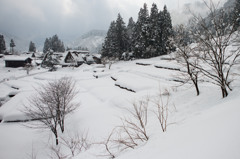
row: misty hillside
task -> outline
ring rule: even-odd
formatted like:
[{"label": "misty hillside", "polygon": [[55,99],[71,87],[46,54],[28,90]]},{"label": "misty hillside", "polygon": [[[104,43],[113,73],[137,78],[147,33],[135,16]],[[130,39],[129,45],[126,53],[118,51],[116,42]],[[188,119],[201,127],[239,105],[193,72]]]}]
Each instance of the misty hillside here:
[{"label": "misty hillside", "polygon": [[102,44],[104,41],[106,35],[106,31],[102,30],[92,30],[78,38],[72,42],[68,44],[64,45],[66,46],[74,48],[77,47],[81,46],[82,47],[87,47],[89,49],[90,53],[97,53],[100,48],[101,48]]}]

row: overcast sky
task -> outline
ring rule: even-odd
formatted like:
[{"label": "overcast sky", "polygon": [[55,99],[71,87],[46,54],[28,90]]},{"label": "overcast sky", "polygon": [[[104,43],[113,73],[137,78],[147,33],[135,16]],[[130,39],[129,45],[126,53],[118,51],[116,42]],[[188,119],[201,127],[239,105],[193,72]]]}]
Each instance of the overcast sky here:
[{"label": "overcast sky", "polygon": [[48,37],[57,34],[61,37],[77,37],[86,32],[93,29],[98,29],[107,30],[111,21],[116,19],[119,12],[127,24],[129,17],[133,17],[136,22],[137,18],[137,15],[144,2],[147,2],[149,11],[150,11],[152,3],[156,3],[158,7],[161,11],[165,3],[168,9],[172,14],[173,23],[178,23],[183,21],[186,17],[184,14],[184,6],[190,5],[196,10],[203,11],[201,7],[202,0],[185,0],[115,0],[0,0],[0,30],[23,38],[33,38],[37,36]]}]

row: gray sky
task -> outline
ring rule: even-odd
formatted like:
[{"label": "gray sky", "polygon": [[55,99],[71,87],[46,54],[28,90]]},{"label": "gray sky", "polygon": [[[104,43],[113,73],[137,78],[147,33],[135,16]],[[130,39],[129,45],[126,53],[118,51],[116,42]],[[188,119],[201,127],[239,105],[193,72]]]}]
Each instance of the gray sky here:
[{"label": "gray sky", "polygon": [[129,17],[133,17],[136,22],[137,19],[137,15],[144,2],[147,2],[149,11],[150,11],[152,3],[156,3],[161,11],[165,3],[167,5],[168,9],[172,14],[173,23],[181,23],[186,17],[184,13],[184,6],[189,5],[196,9],[202,10],[196,2],[198,0],[0,0],[0,30],[18,36],[26,38],[35,38],[36,36],[49,37],[57,33],[60,37],[78,37],[82,34],[93,29],[100,29],[107,30],[111,21],[116,19],[119,12],[127,24]]}]

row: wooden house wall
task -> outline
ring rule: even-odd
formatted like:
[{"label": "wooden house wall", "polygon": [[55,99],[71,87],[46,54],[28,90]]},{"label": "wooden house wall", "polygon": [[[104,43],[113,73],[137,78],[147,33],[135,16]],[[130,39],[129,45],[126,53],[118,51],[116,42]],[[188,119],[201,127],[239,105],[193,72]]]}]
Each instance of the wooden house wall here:
[{"label": "wooden house wall", "polygon": [[14,61],[9,60],[5,61],[5,67],[15,67],[13,68],[20,67],[24,67],[27,63],[31,63],[32,60],[29,58],[24,61],[22,61],[18,60],[20,61],[16,61],[12,60]]}]

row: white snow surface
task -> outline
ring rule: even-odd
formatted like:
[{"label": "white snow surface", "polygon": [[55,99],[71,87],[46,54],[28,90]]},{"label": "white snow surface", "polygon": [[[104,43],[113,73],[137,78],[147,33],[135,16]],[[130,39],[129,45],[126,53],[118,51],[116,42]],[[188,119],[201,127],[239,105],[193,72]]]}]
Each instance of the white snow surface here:
[{"label": "white snow surface", "polygon": [[[179,65],[172,61],[160,60],[159,57],[145,60],[138,60],[125,62],[121,61],[112,65],[111,69],[99,67],[98,65],[88,65],[84,64],[77,68],[60,68],[55,72],[45,72],[42,70],[37,70],[30,75],[18,68],[8,70],[1,64],[0,71],[2,81],[0,84],[0,98],[5,98],[12,92],[17,91],[15,96],[11,98],[0,107],[0,119],[3,121],[0,124],[0,159],[7,159],[28,158],[32,154],[36,154],[38,158],[51,158],[53,154],[50,148],[55,143],[54,137],[50,131],[46,129],[39,129],[35,130],[25,126],[26,123],[9,123],[9,121],[24,120],[28,118],[23,114],[24,105],[28,105],[28,99],[35,95],[37,89],[43,84],[64,77],[70,77],[76,81],[77,97],[73,100],[80,103],[80,107],[73,113],[68,116],[65,123],[66,131],[59,136],[66,136],[69,134],[79,132],[88,132],[88,136],[91,143],[98,143],[106,140],[110,132],[117,126],[121,124],[121,118],[128,116],[126,109],[132,109],[132,102],[148,97],[150,98],[156,95],[159,91],[163,92],[167,90],[170,92],[170,103],[175,105],[175,109],[169,115],[169,125],[166,132],[161,131],[160,125],[153,112],[149,110],[149,119],[147,128],[149,136],[149,141],[141,144],[134,149],[128,149],[124,151],[116,153],[116,158],[123,159],[157,159],[161,158],[166,159],[240,159],[240,129],[239,125],[240,117],[240,82],[239,77],[234,77],[236,78],[232,85],[233,90],[226,99],[222,99],[220,89],[216,86],[206,83],[199,83],[201,93],[200,96],[196,96],[195,89],[191,84],[182,85],[172,80],[178,75],[178,71],[158,68],[154,67],[157,65],[172,68],[179,68]],[[88,159],[109,158],[109,156],[105,156],[106,152],[103,145],[93,144],[88,150],[78,154],[72,158],[75,159]],[[72,153],[61,145],[62,153],[67,155],[70,159]],[[147,66],[135,65],[139,62],[147,64]],[[239,73],[240,67],[236,67],[234,71]],[[115,85],[119,85],[127,89],[122,89]],[[126,90],[134,90],[135,93]]]}]

